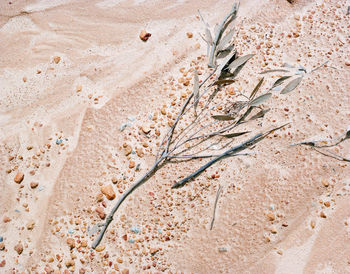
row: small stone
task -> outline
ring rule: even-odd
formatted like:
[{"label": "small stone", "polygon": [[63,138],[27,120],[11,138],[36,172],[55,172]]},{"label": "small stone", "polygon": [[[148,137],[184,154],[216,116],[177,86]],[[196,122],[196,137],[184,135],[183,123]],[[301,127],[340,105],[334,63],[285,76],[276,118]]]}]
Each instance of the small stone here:
[{"label": "small stone", "polygon": [[105,213],[103,208],[102,207],[98,207],[97,206],[96,211],[101,219],[105,219],[106,217],[106,213]]},{"label": "small stone", "polygon": [[14,183],[15,181],[18,185],[19,184],[23,181],[24,177],[24,174],[23,173],[19,171],[14,178]]},{"label": "small stone", "polygon": [[23,251],[23,245],[19,243],[20,244],[18,244],[14,246],[14,250],[19,254],[17,255],[21,255]]},{"label": "small stone", "polygon": [[150,252],[152,256],[159,251],[159,248],[152,248],[151,247]]},{"label": "small stone", "polygon": [[115,177],[114,176],[111,180],[113,184],[116,184],[118,181],[119,180]]},{"label": "small stone", "polygon": [[4,237],[0,236],[0,242],[3,242],[3,238]]},{"label": "small stone", "polygon": [[146,134],[148,134],[151,130],[149,126],[147,125],[143,125],[142,127],[142,131]]},{"label": "small stone", "polygon": [[266,46],[267,48],[271,48],[273,45],[269,40],[267,43],[266,41]]},{"label": "small stone", "polygon": [[8,216],[4,216],[3,218],[3,222],[6,223],[10,222],[11,220]]},{"label": "small stone", "polygon": [[325,180],[322,180],[322,183],[324,187],[328,187],[329,186],[329,182]]},{"label": "small stone", "polygon": [[4,260],[3,259],[0,263],[0,267],[4,267],[6,265],[6,261]]},{"label": "small stone", "polygon": [[84,239],[81,243],[82,248],[83,247],[87,247],[87,241],[85,240]]},{"label": "small stone", "polygon": [[98,202],[102,202],[103,200],[103,194],[101,193],[99,193],[96,198],[97,203]]},{"label": "small stone", "polygon": [[4,250],[5,249],[5,245],[4,242],[1,242],[0,245],[0,250]]},{"label": "small stone", "polygon": [[82,90],[82,85],[77,85],[76,88],[76,92],[81,92]]},{"label": "small stone", "polygon": [[50,266],[46,266],[44,269],[45,273],[49,274],[54,273],[54,271]]},{"label": "small stone", "polygon": [[277,253],[277,254],[282,255],[283,255],[283,251],[282,250],[278,250]]},{"label": "small stone", "polygon": [[324,212],[322,211],[320,214],[321,219],[322,218],[326,218],[326,216]]},{"label": "small stone", "polygon": [[119,264],[123,263],[123,259],[119,257],[118,259],[117,257],[117,261]]},{"label": "small stone", "polygon": [[270,231],[272,234],[276,234],[277,232],[277,231],[276,227],[272,227],[270,230]]},{"label": "small stone", "polygon": [[33,229],[35,225],[35,221],[33,220],[31,220],[27,223],[26,228],[27,226],[27,230],[33,230]]},{"label": "small stone", "polygon": [[115,199],[116,195],[113,189],[113,186],[112,185],[109,185],[101,187],[101,192],[105,195],[108,200],[112,200]]},{"label": "small stone", "polygon": [[101,245],[99,246],[97,246],[96,249],[97,252],[103,252],[101,251],[105,250],[105,246]]},{"label": "small stone", "polygon": [[60,62],[61,58],[59,56],[55,56],[53,59],[56,64],[58,64]]},{"label": "small stone", "polygon": [[268,216],[269,221],[274,221],[275,220],[275,216],[272,212],[268,212],[270,213],[267,213],[267,218]]},{"label": "small stone", "polygon": [[219,247],[218,250],[221,254],[222,253],[227,252],[227,248],[225,247]]},{"label": "small stone", "polygon": [[71,249],[75,248],[75,240],[72,238],[68,238],[66,242],[67,242],[67,244],[70,248]]},{"label": "small stone", "polygon": [[68,268],[74,266],[75,264],[74,260],[70,259],[71,260],[67,260],[65,263],[66,267]]},{"label": "small stone", "polygon": [[187,32],[186,34],[188,38],[192,38],[193,37],[193,33],[191,32]]},{"label": "small stone", "polygon": [[122,272],[122,274],[129,274],[129,269],[123,269]]},{"label": "small stone", "polygon": [[28,151],[32,149],[34,147],[32,146],[27,146],[27,149]]},{"label": "small stone", "polygon": [[149,33],[144,30],[143,29],[140,33],[139,37],[142,41],[146,42],[151,36],[151,33]]},{"label": "small stone", "polygon": [[132,149],[130,145],[126,145],[124,151],[124,155],[127,156],[131,154],[132,153]]},{"label": "small stone", "polygon": [[133,228],[132,226],[130,230],[132,230],[130,231],[136,234],[140,233],[140,229],[136,226],[133,226]]},{"label": "small stone", "polygon": [[345,61],[345,65],[348,66],[350,66],[350,61]]},{"label": "small stone", "polygon": [[316,224],[315,225],[315,221],[312,220],[310,223],[311,228],[314,229]]},{"label": "small stone", "polygon": [[130,169],[135,167],[135,161],[130,161],[129,163],[129,167]]},{"label": "small stone", "polygon": [[142,148],[138,148],[137,147],[136,152],[138,156],[138,157],[142,158],[144,155],[143,149]]},{"label": "small stone", "polygon": [[330,203],[331,202],[327,201],[325,203],[324,201],[324,205],[327,207],[330,207]]},{"label": "small stone", "polygon": [[30,185],[31,189],[35,189],[39,184],[38,182],[31,182]]}]

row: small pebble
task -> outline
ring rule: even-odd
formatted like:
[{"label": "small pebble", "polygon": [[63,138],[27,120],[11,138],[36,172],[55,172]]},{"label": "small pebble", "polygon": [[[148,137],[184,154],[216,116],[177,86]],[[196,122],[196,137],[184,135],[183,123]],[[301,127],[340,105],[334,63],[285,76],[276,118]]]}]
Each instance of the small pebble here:
[{"label": "small pebble", "polygon": [[23,245],[19,243],[20,244],[18,244],[14,246],[14,250],[16,251],[18,255],[21,255],[23,251]]},{"label": "small pebble", "polygon": [[23,181],[24,177],[24,174],[23,173],[19,171],[14,178],[14,182],[18,183],[19,184]]},{"label": "small pebble", "polygon": [[113,189],[113,186],[111,185],[107,185],[102,187],[101,188],[101,192],[105,195],[108,200],[112,200],[115,199],[116,195]]},{"label": "small pebble", "polygon": [[35,225],[35,221],[33,220],[31,220],[27,223],[26,228],[27,226],[27,230],[33,230],[33,229]]},{"label": "small pebble", "polygon": [[140,230],[137,226],[133,226],[132,228],[131,226],[131,230],[130,228],[131,232],[132,232],[136,234],[137,234],[141,231]]},{"label": "small pebble", "polygon": [[97,252],[102,252],[105,248],[105,246],[101,245],[99,246],[97,246],[96,249]]},{"label": "small pebble", "polygon": [[31,188],[34,189],[40,184],[37,182],[31,182],[30,185]]},{"label": "small pebble", "polygon": [[60,62],[61,58],[59,56],[55,56],[53,59],[56,64],[58,64]]},{"label": "small pebble", "polygon": [[140,39],[145,42],[151,37],[151,33],[149,33],[144,30],[142,30],[139,36]]}]

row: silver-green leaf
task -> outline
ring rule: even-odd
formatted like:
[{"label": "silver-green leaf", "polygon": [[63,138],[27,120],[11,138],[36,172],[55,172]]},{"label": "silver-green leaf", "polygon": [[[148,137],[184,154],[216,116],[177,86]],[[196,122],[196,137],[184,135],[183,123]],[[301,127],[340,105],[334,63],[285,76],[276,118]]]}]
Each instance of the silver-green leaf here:
[{"label": "silver-green leaf", "polygon": [[299,77],[293,80],[287,84],[281,92],[281,94],[285,94],[290,92],[294,90],[300,83],[301,82],[303,77],[301,77],[303,76]]},{"label": "silver-green leaf", "polygon": [[230,64],[228,68],[231,70],[234,70],[243,65],[250,59],[255,55],[253,54],[249,54],[244,56],[243,56],[236,59]]},{"label": "silver-green leaf", "polygon": [[223,121],[225,121],[234,120],[235,118],[231,116],[227,115],[213,115],[212,118],[216,120]]},{"label": "silver-green leaf", "polygon": [[249,104],[251,106],[257,106],[261,104],[270,98],[272,95],[271,93],[268,93],[264,94],[251,101]]}]

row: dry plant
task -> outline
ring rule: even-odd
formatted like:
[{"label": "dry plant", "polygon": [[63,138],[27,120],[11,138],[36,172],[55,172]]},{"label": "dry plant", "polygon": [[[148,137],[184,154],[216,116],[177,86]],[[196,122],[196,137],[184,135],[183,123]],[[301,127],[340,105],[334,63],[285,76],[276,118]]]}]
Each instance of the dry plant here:
[{"label": "dry plant", "polygon": [[[257,97],[264,80],[262,77],[249,95],[240,94],[241,101],[231,101],[223,102],[222,94],[218,95],[226,86],[234,83],[237,76],[244,66],[254,55],[250,54],[238,57],[231,43],[233,35],[232,30],[223,36],[225,30],[235,17],[239,7],[236,3],[217,30],[215,39],[210,43],[209,67],[215,66],[206,78],[200,81],[196,70],[194,74],[193,90],[184,103],[173,124],[165,135],[159,147],[153,166],[121,196],[109,214],[101,228],[100,233],[93,243],[91,248],[96,248],[101,241],[116,212],[126,198],[156,173],[160,169],[169,163],[175,163],[191,161],[198,159],[210,159],[209,161],[191,174],[174,184],[171,188],[180,188],[198,176],[208,168],[217,162],[229,157],[248,154],[242,152],[252,148],[274,131],[281,129],[284,125],[258,133],[251,132],[259,119],[263,118],[270,109],[261,107],[272,95],[269,88]],[[228,48],[231,52],[226,55],[220,65],[216,65],[216,60],[222,51]],[[298,85],[292,82],[285,87],[289,92]],[[220,106],[224,106],[221,112],[217,112]],[[279,83],[285,82],[283,81],[279,78]],[[301,79],[297,78],[299,84]]]},{"label": "dry plant", "polygon": [[340,161],[350,162],[350,159],[334,153],[334,152],[330,151],[329,148],[335,147],[347,140],[350,139],[350,125],[347,130],[343,135],[334,141],[328,140],[312,141],[308,141],[295,144],[293,145],[302,145],[311,147],[312,149],[325,156],[333,158]]}]

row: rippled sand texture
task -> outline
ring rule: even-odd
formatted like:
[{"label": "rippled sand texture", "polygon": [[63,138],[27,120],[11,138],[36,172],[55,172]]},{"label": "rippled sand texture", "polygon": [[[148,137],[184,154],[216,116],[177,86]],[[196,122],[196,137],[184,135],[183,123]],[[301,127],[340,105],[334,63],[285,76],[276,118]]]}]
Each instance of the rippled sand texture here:
[{"label": "rippled sand texture", "polygon": [[[307,77],[297,89],[287,96],[275,96],[263,126],[291,123],[289,127],[256,146],[254,156],[227,159],[213,166],[189,185],[179,190],[169,189],[174,181],[199,167],[200,162],[167,166],[138,190],[121,208],[97,252],[90,249],[102,212],[107,213],[117,200],[107,200],[101,193],[101,187],[111,185],[117,198],[152,165],[159,142],[192,86],[190,69],[196,66],[205,75],[208,71],[205,58],[206,46],[198,33],[204,29],[197,15],[198,8],[213,27],[231,9],[232,1],[109,0],[99,1],[1,1],[0,6],[0,187],[0,241],[0,273],[9,273],[13,271],[96,273],[139,273],[143,271],[159,272],[212,273],[350,273],[350,173],[349,164],[332,159],[305,148],[289,145],[300,141],[336,138],[343,134],[350,123],[350,57],[349,18],[346,1],[297,1],[292,5],[283,0],[242,1],[236,24],[237,33],[236,46],[239,54],[256,53],[233,86],[239,91],[252,90],[260,77],[261,69],[280,67],[284,62],[301,64],[309,69],[329,60],[329,64]],[[224,188],[218,203],[214,228],[209,230],[216,193],[220,184]],[[350,146],[347,140],[335,152],[350,158]],[[153,34],[145,44],[137,37],[143,28]],[[14,180],[17,173],[23,173],[25,179],[17,184]],[[147,137],[141,128],[150,125],[150,133]],[[189,77],[190,86],[183,85],[182,77]],[[137,153],[126,153],[130,147]]]}]

